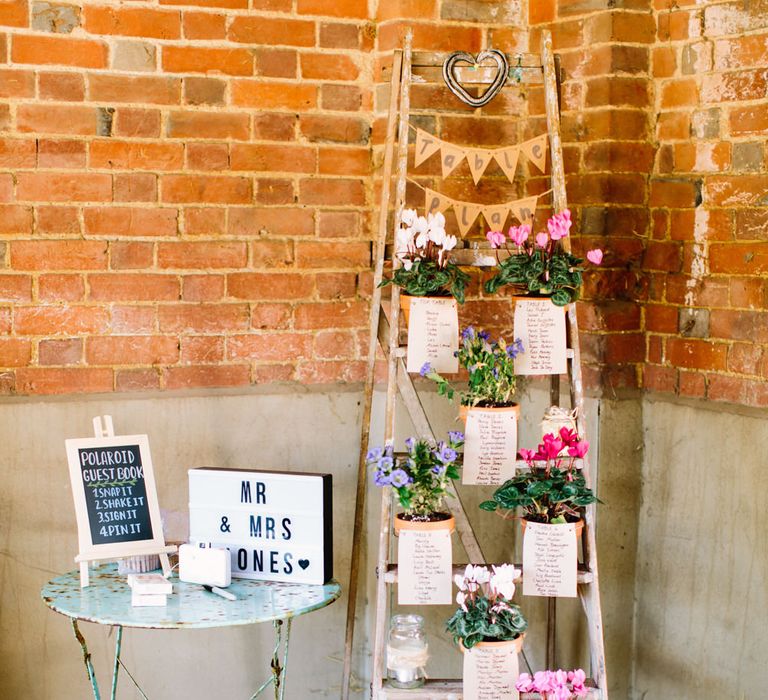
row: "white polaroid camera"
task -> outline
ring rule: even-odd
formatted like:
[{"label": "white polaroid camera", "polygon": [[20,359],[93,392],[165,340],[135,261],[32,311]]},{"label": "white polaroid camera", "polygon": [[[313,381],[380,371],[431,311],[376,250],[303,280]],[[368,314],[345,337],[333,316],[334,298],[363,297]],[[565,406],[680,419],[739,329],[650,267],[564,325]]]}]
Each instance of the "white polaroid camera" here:
[{"label": "white polaroid camera", "polygon": [[179,579],[184,582],[213,586],[221,588],[229,586],[231,582],[231,556],[229,550],[222,548],[205,547],[192,544],[182,544],[179,549]]}]

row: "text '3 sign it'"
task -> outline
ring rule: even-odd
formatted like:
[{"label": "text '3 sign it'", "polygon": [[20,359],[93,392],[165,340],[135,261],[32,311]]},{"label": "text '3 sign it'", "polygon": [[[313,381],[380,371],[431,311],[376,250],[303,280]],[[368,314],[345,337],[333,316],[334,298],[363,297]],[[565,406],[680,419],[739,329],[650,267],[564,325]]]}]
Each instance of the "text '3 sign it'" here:
[{"label": "text '3 sign it'", "polygon": [[332,544],[332,478],[330,474],[211,468],[189,469],[190,540],[195,543],[227,548],[231,552],[233,577],[302,583],[323,584],[332,578],[333,549]]}]

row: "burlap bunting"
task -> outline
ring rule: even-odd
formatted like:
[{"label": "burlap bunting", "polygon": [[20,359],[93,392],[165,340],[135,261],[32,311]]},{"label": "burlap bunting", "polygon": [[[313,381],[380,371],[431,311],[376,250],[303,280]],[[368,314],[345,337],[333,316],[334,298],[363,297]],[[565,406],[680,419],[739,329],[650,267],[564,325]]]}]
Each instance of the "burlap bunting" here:
[{"label": "burlap bunting", "polygon": [[546,133],[517,145],[493,149],[458,146],[444,141],[416,127],[415,166],[419,166],[436,152],[440,152],[442,175],[446,178],[466,157],[475,184],[477,184],[492,160],[496,161],[509,180],[513,181],[519,157],[521,151],[538,170],[543,173],[546,167],[547,139]]},{"label": "burlap bunting", "polygon": [[521,199],[510,201],[497,205],[485,205],[453,199],[429,188],[425,188],[425,211],[429,213],[442,212],[452,207],[455,213],[461,237],[465,236],[481,212],[491,230],[501,230],[510,215],[522,223],[532,224],[534,215],[537,206],[538,194]]}]

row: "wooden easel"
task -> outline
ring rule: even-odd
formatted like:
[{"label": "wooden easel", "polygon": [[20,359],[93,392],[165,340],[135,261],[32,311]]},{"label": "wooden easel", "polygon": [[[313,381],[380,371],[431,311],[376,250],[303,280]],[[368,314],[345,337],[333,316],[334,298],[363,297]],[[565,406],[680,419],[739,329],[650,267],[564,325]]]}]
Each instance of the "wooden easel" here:
[{"label": "wooden easel", "polygon": [[[176,551],[176,546],[165,545],[158,511],[155,524],[159,529],[160,534],[151,541],[145,544],[140,542],[105,545],[96,545],[92,551],[82,552],[83,533],[80,532],[81,551],[75,558],[75,562],[79,564],[81,587],[87,587],[89,583],[89,563],[95,561],[111,560],[128,556],[159,555],[164,576],[170,576],[171,570],[168,554]],[[93,417],[94,438],[111,438],[115,436],[112,418],[110,415]],[[79,513],[77,529],[81,530],[81,518]],[[156,499],[156,495],[147,493],[147,497]],[[81,507],[75,506],[81,513]]]},{"label": "wooden easel", "polygon": [[[419,435],[434,438],[433,431],[404,362],[406,348],[400,344],[399,323],[399,287],[393,286],[388,318],[382,305],[380,284],[383,274],[395,146],[397,150],[397,176],[394,207],[394,222],[399,221],[405,203],[411,82],[438,83],[445,56],[432,53],[412,53],[410,30],[406,35],[403,49],[394,51],[378,228],[374,252],[375,265],[370,317],[368,363],[364,399],[347,617],[342,700],[349,698],[361,540],[363,536],[366,483],[366,455],[368,448],[375,362],[377,347],[381,348],[387,360],[387,387],[384,434],[385,442],[391,443],[395,435],[395,406],[397,395],[401,398]],[[423,688],[412,690],[397,689],[385,686],[385,645],[389,607],[388,585],[397,582],[397,565],[391,563],[392,499],[391,489],[382,489],[371,699],[376,700],[404,698],[459,700],[463,681],[429,679]],[[509,65],[515,65],[525,84],[544,84],[547,127],[549,137],[554,211],[561,211],[567,207],[559,115],[560,60],[553,54],[551,32],[543,31],[541,55],[508,56]],[[589,698],[604,700],[608,697],[595,539],[595,505],[585,508],[585,525],[582,535],[582,556],[577,577],[578,592],[587,621],[591,670]],[[580,435],[586,435],[578,327],[575,303],[567,307],[567,323],[569,339],[568,368],[571,407],[577,409],[577,428]],[[470,563],[485,564],[486,560],[456,491],[452,489],[452,497],[447,502],[456,520],[456,529]],[[461,265],[492,266],[496,260],[491,251],[476,246],[453,251],[452,259]],[[550,669],[555,661],[556,599],[548,599],[548,617],[546,647],[546,664]],[[496,71],[479,68],[460,76],[463,82],[487,85],[494,80]],[[558,405],[560,396],[559,374],[550,376],[550,403]],[[588,461],[584,458],[582,468],[588,484],[595,484]],[[517,88],[516,82],[507,79],[506,87]],[[454,567],[456,572],[463,571],[463,565]],[[566,250],[570,250],[570,241],[565,239]],[[399,264],[392,255],[393,266]]]}]

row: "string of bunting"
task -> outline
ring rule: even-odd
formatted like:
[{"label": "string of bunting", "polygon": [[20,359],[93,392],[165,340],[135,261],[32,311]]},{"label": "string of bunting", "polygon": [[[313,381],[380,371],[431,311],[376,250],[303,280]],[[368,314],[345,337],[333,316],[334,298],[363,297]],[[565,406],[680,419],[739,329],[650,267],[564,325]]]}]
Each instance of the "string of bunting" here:
[{"label": "string of bunting", "polygon": [[417,167],[435,153],[440,151],[442,176],[446,177],[466,158],[475,184],[477,184],[492,160],[496,161],[510,181],[513,181],[519,157],[521,152],[531,161],[540,172],[544,173],[546,165],[547,137],[546,133],[517,145],[492,149],[457,146],[440,139],[419,128],[411,126],[416,132],[415,155],[415,166]]},{"label": "string of bunting", "polygon": [[425,211],[429,213],[436,211],[443,212],[450,208],[454,209],[461,237],[465,236],[475,221],[478,215],[482,214],[491,230],[498,231],[502,230],[507,218],[510,214],[523,224],[532,225],[539,198],[551,192],[550,190],[518,200],[514,200],[494,205],[486,205],[458,200],[449,197],[424,186],[408,177],[409,182],[422,189],[425,193]]}]

